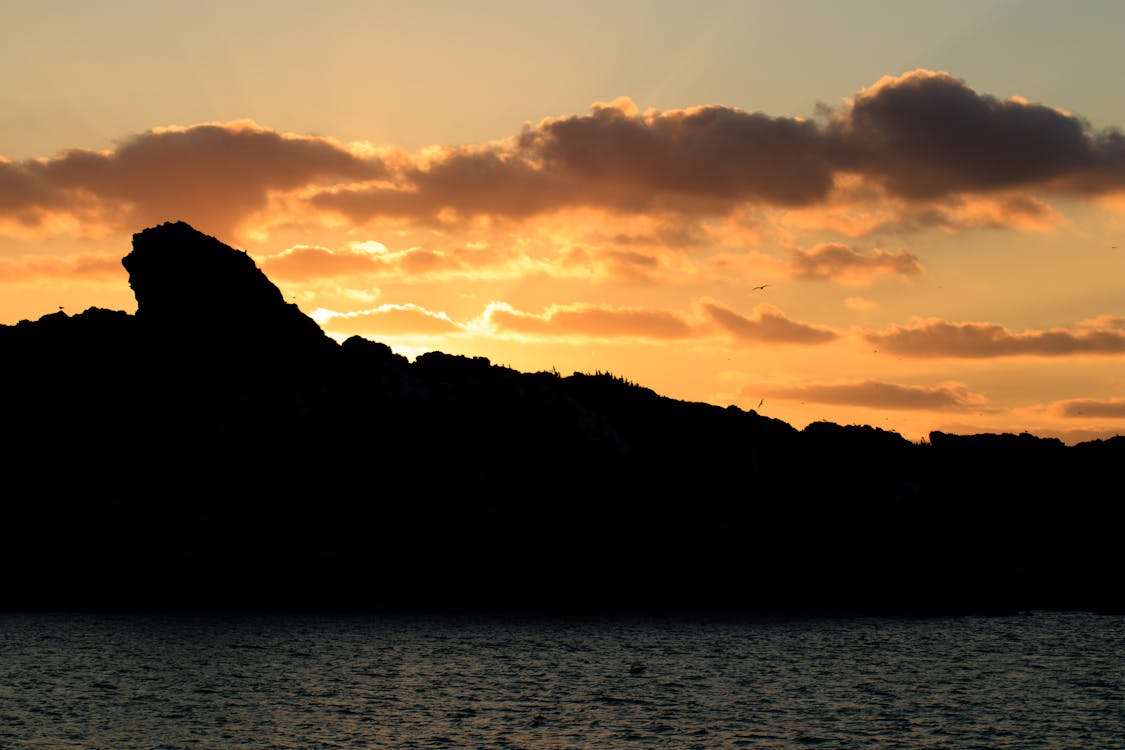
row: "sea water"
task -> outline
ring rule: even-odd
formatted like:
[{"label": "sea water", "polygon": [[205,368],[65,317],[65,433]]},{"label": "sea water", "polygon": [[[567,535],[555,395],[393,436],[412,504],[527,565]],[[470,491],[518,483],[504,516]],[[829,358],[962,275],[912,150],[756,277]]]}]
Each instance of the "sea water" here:
[{"label": "sea water", "polygon": [[1010,617],[779,619],[544,618],[317,616],[0,615],[0,749],[105,750],[193,748],[742,748],[1125,748],[1125,617],[1107,615],[1039,612]]}]

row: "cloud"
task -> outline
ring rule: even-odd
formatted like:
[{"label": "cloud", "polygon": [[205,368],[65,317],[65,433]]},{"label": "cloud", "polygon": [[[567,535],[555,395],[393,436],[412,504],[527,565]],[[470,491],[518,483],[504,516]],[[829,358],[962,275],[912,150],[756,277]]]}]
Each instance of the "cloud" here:
[{"label": "cloud", "polygon": [[1094,418],[1125,419],[1125,399],[1100,400],[1079,399],[1060,402],[1055,405],[1055,411],[1065,418]]},{"label": "cloud", "polygon": [[798,386],[747,386],[742,389],[742,395],[757,395],[763,393],[768,397],[828,404],[899,410],[930,410],[959,412],[980,411],[987,400],[985,396],[969,391],[963,384],[949,383],[933,387],[895,384],[871,380],[846,384],[817,384]]},{"label": "cloud", "polygon": [[825,135],[839,144],[838,167],[869,175],[884,185],[891,194],[922,201],[945,195],[1033,187],[1083,191],[1120,190],[1125,184],[1125,139],[1118,131],[1094,131],[1086,121],[1067,113],[1017,97],[1002,100],[973,91],[965,82],[944,72],[918,70],[896,77],[884,77],[873,86],[858,93],[849,104],[834,111]]},{"label": "cloud", "polygon": [[701,307],[712,321],[739,340],[759,342],[800,344],[820,344],[837,339],[837,334],[828,329],[791,321],[779,309],[767,304],[761,304],[756,307],[752,316],[747,317],[712,302],[702,302]]},{"label": "cloud", "polygon": [[310,315],[330,332],[351,334],[398,335],[437,335],[460,334],[488,337],[496,336],[544,340],[626,340],[654,342],[713,339],[716,335],[733,335],[736,339],[788,343],[824,343],[837,337],[832,332],[788,320],[781,312],[767,305],[759,305],[752,317],[745,317],[704,300],[687,313],[650,308],[581,303],[551,305],[540,312],[522,311],[505,302],[493,301],[475,319],[456,321],[444,313],[430,311],[419,306],[387,304],[369,310],[347,313],[318,309]]},{"label": "cloud", "polygon": [[444,147],[430,150],[422,157],[401,166],[390,183],[349,185],[322,191],[310,199],[315,207],[339,212],[353,221],[365,222],[377,217],[403,218],[435,224],[459,223],[481,216],[521,219],[571,205],[584,205],[584,201],[577,199],[578,187],[564,177],[538,168],[521,154],[496,144],[474,147]]},{"label": "cloud", "polygon": [[367,275],[377,271],[380,261],[375,253],[349,248],[340,251],[318,246],[297,245],[289,248],[276,255],[260,259],[259,264],[266,276],[277,279],[302,281],[312,279],[346,277],[356,275]]},{"label": "cloud", "polygon": [[895,274],[904,276],[921,274],[924,270],[916,256],[903,252],[891,252],[876,248],[867,255],[849,246],[838,243],[825,243],[807,251],[796,249],[791,252],[792,273],[796,278],[819,280],[866,280],[878,275]]},{"label": "cloud", "polygon": [[1054,356],[1082,355],[1113,355],[1125,353],[1125,319],[1108,316],[1104,316],[1084,323],[1074,329],[1031,330],[1016,334],[997,324],[976,322],[954,323],[939,319],[928,319],[909,326],[893,326],[886,332],[868,332],[863,335],[866,340],[890,352],[904,356],[922,358],[950,357],[965,358],[982,358],[1023,355]]},{"label": "cloud", "polygon": [[849,237],[862,237],[886,233],[910,233],[933,229],[954,232],[979,229],[1016,229],[1028,231],[1049,231],[1064,221],[1060,213],[1042,199],[1016,191],[987,194],[952,194],[928,200],[909,201],[857,180],[854,176],[840,176],[837,181],[837,188],[830,199],[824,203],[787,211],[784,217],[784,225],[794,230],[829,231]]},{"label": "cloud", "polygon": [[[641,111],[627,98],[594,105],[587,113],[544,119],[505,139],[479,144],[433,147],[417,153],[279,132],[247,121],[161,128],[133,136],[107,151],[71,150],[46,159],[0,162],[0,231],[10,233],[91,231],[184,219],[221,235],[298,221],[372,222],[441,228],[515,225],[568,210],[591,209],[623,216],[669,216],[691,221],[736,215],[748,207],[795,213],[792,220],[817,223],[852,236],[892,227],[1050,226],[1057,218],[1043,195],[1104,195],[1125,191],[1125,136],[1114,130],[1097,130],[1079,117],[1016,97],[1001,99],[979,93],[948,73],[919,70],[883,79],[815,119],[775,116],[716,104],[678,109]],[[666,235],[654,239],[667,245],[681,241]]]},{"label": "cloud", "polygon": [[850,297],[845,299],[843,303],[845,308],[858,311],[871,310],[878,307],[878,303],[868,298],[858,297]]},{"label": "cloud", "polygon": [[347,313],[339,313],[323,309],[315,311],[310,315],[328,332],[352,335],[381,335],[385,336],[404,335],[446,335],[464,332],[464,327],[452,320],[444,313],[434,312],[413,304],[402,305],[388,304],[374,309]]},{"label": "cloud", "polygon": [[519,147],[554,171],[580,178],[583,184],[599,186],[602,196],[615,196],[642,209],[652,196],[673,199],[677,196],[727,205],[750,200],[782,205],[799,205],[823,199],[832,187],[832,167],[815,123],[797,118],[774,117],[721,106],[704,106],[678,110],[638,112],[628,99],[622,98],[612,103],[595,105],[590,114],[546,120],[520,134]]},{"label": "cloud", "polygon": [[659,213],[722,217],[746,205],[808,209],[854,200],[874,213],[866,217],[841,210],[832,221],[853,233],[891,227],[1043,226],[1055,216],[1051,207],[1028,192],[1097,193],[1125,189],[1125,139],[1115,130],[1096,131],[1081,118],[1015,97],[1003,100],[977,92],[947,73],[918,70],[896,77],[886,77],[838,107],[824,109],[821,121],[772,116],[719,105],[642,112],[627,98],[595,104],[587,114],[544,119],[511,139],[474,146],[436,148],[402,165],[388,182],[325,191],[312,199],[318,207],[337,211],[356,221],[398,216],[438,223],[482,217],[517,220],[570,208],[593,207],[624,214]]},{"label": "cloud", "polygon": [[280,133],[247,121],[155,129],[129,138],[112,150],[100,151],[73,149],[50,158],[0,163],[0,217],[29,226],[44,226],[52,214],[71,214],[88,221],[128,228],[181,218],[221,234],[230,234],[249,215],[266,207],[270,192],[292,190],[317,184],[374,179],[386,173],[380,159],[354,153],[342,144],[327,138]]},{"label": "cloud", "polygon": [[581,243],[564,247],[553,257],[544,259],[543,266],[552,276],[585,278],[595,282],[640,282],[657,285],[668,285],[698,282],[700,272],[697,265],[681,254],[661,248],[630,249]]},{"label": "cloud", "polygon": [[391,250],[378,241],[351,242],[341,248],[331,249],[319,246],[296,245],[277,254],[259,259],[260,266],[268,276],[282,280],[305,282],[325,279],[354,280],[392,277],[409,281],[433,280],[440,278],[493,278],[523,274],[535,265],[530,259],[513,250],[493,247],[485,243],[474,243],[442,249],[413,246],[399,250]]},{"label": "cloud", "polygon": [[124,279],[127,275],[123,268],[119,256],[80,255],[69,257],[47,256],[36,256],[20,258],[0,258],[0,283],[18,283],[48,281],[70,281],[107,279],[117,281]]},{"label": "cloud", "polygon": [[540,315],[519,311],[503,303],[491,303],[483,317],[488,328],[502,334],[514,334],[538,337],[569,337],[576,336],[605,339],[634,338],[656,340],[686,339],[700,334],[686,317],[665,311],[639,308],[623,308],[604,305],[580,304],[551,306]]}]

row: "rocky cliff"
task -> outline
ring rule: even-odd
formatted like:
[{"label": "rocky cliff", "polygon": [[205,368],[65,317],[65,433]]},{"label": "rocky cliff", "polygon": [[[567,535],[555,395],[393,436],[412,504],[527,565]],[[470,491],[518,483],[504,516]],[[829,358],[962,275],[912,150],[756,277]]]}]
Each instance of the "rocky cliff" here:
[{"label": "rocky cliff", "polygon": [[138,304],[137,314],[95,309],[0,327],[4,421],[5,607],[409,609],[780,613],[1005,611],[1043,607],[1119,608],[1114,507],[1125,438],[1071,447],[1027,435],[955,436],[936,433],[922,446],[876,428],[818,423],[801,430],[752,412],[669,399],[609,374],[522,373],[476,359],[431,352],[410,362],[379,343],[353,337],[339,346],[282,296],[248,256],[180,222],[142,230],[124,261]]}]

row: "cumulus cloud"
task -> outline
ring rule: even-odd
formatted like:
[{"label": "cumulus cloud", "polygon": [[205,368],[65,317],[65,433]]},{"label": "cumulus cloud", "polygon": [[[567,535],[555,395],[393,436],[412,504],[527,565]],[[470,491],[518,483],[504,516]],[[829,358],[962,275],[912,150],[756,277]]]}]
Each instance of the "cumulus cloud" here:
[{"label": "cumulus cloud", "polygon": [[726,217],[750,207],[814,212],[812,219],[854,236],[881,227],[1049,226],[1055,214],[1042,196],[1118,193],[1125,189],[1125,136],[1115,130],[1097,130],[1079,117],[1016,97],[999,100],[946,73],[920,70],[881,80],[813,120],[752,112],[723,105],[641,111],[627,98],[596,104],[587,113],[545,119],[506,139],[482,144],[432,147],[416,154],[277,132],[248,121],[156,129],[130,138],[108,151],[71,150],[46,159],[0,162],[0,231],[74,231],[72,224],[123,227],[181,218],[224,234],[252,220],[266,226],[291,220],[383,222],[441,227],[521,222],[567,210],[593,209],[619,215]]},{"label": "cumulus cloud", "polygon": [[73,149],[50,158],[0,163],[0,215],[32,226],[44,224],[52,214],[70,214],[120,227],[128,223],[146,225],[179,218],[228,234],[247,216],[265,207],[270,191],[292,190],[322,183],[374,179],[386,173],[381,159],[355,154],[344,145],[327,138],[283,134],[248,121],[155,129],[129,138],[112,150],[97,151]]},{"label": "cumulus cloud", "polygon": [[962,412],[967,411],[979,411],[988,400],[984,395],[970,391],[960,383],[949,383],[932,387],[896,384],[871,380],[842,384],[813,384],[797,386],[748,386],[742,389],[743,395],[765,393],[768,397],[791,400],[797,400],[828,404],[899,410],[928,410]]},{"label": "cumulus cloud", "polygon": [[984,358],[1021,355],[1062,356],[1081,354],[1100,355],[1125,354],[1125,329],[1120,318],[1104,316],[1070,329],[1032,330],[1016,333],[997,324],[976,322],[954,323],[939,319],[928,319],[909,326],[892,326],[888,331],[864,333],[866,340],[890,352],[904,356],[922,358],[950,357],[965,358]]},{"label": "cumulus cloud", "polygon": [[808,251],[796,249],[791,252],[792,273],[796,278],[822,280],[862,280],[885,274],[916,275],[923,272],[923,268],[917,257],[905,252],[891,252],[877,248],[866,254],[847,245],[836,243],[824,243]]},{"label": "cumulus cloud", "polygon": [[834,111],[825,135],[839,144],[839,166],[869,175],[884,183],[891,193],[912,199],[926,199],[956,193],[1000,190],[1015,187],[1056,187],[1077,190],[1121,189],[1125,184],[1125,140],[1118,131],[1094,131],[1087,122],[1071,114],[1017,97],[1002,100],[973,90],[963,81],[943,72],[919,70],[896,77],[888,76],[856,95],[849,105]]},{"label": "cumulus cloud", "polygon": [[627,98],[595,106],[590,114],[546,120],[520,135],[520,148],[551,169],[581,178],[583,183],[599,186],[606,195],[639,196],[685,197],[727,204],[746,201],[762,201],[781,205],[802,204],[822,199],[832,187],[832,166],[815,123],[797,118],[774,117],[721,106],[705,106],[679,110],[639,112]]},{"label": "cumulus cloud", "polygon": [[479,146],[436,149],[398,174],[395,183],[331,191],[315,197],[316,203],[359,220],[401,214],[438,221],[441,217],[486,215],[517,219],[579,205],[626,213],[665,211],[718,216],[746,204],[799,208],[825,205],[838,197],[852,175],[851,193],[862,201],[897,199],[904,204],[877,222],[877,226],[908,225],[981,226],[1040,225],[1053,215],[1049,205],[1021,191],[1101,192],[1125,188],[1125,139],[1115,131],[1096,131],[1081,118],[1015,97],[1003,100],[973,91],[966,83],[947,74],[922,70],[883,79],[825,115],[824,122],[773,116],[717,105],[641,113],[627,97],[594,106],[588,114],[547,119],[526,127],[517,139]]},{"label": "cumulus cloud", "polygon": [[315,207],[336,211],[354,221],[365,222],[377,217],[405,218],[437,224],[457,223],[482,215],[518,219],[584,202],[574,199],[578,188],[564,177],[539,169],[521,154],[511,152],[501,145],[477,147],[447,147],[430,150],[425,156],[401,167],[391,183],[349,185],[319,192],[310,199]]},{"label": "cumulus cloud", "polygon": [[759,342],[801,344],[821,344],[834,340],[839,336],[831,330],[789,320],[779,309],[767,304],[758,305],[751,316],[745,316],[712,302],[701,302],[701,307],[713,322],[739,340]]}]

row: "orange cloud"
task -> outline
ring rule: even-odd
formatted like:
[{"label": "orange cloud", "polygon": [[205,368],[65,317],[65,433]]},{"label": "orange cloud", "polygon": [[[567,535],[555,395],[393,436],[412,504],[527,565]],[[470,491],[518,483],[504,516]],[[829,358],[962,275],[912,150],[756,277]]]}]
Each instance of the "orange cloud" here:
[{"label": "orange cloud", "polygon": [[261,259],[260,265],[265,273],[274,278],[295,281],[376,277],[395,277],[406,280],[416,280],[455,277],[488,278],[521,275],[536,264],[516,251],[496,248],[484,243],[457,246],[447,249],[437,249],[414,246],[399,250],[390,250],[380,242],[354,242],[335,250],[317,246],[298,245]]},{"label": "orange cloud", "polygon": [[114,149],[105,151],[67,150],[52,158],[0,163],[0,216],[40,227],[49,213],[71,214],[120,227],[153,224],[180,218],[229,235],[247,215],[264,208],[271,191],[291,190],[322,182],[368,180],[384,175],[385,169],[380,159],[357,155],[340,143],[326,138],[283,134],[246,121],[157,129],[130,137]]},{"label": "orange cloud", "polygon": [[843,303],[845,308],[858,311],[871,310],[878,307],[878,303],[871,299],[860,297],[850,297],[845,299]]},{"label": "orange cloud", "polygon": [[1062,416],[1068,418],[1094,418],[1125,419],[1125,399],[1096,400],[1084,399],[1077,399],[1056,403],[1056,411]]},{"label": "orange cloud", "polygon": [[387,304],[371,310],[347,313],[338,313],[326,310],[318,310],[310,315],[328,332],[350,335],[444,335],[464,332],[464,327],[451,320],[443,313],[433,312],[412,304],[402,305]]},{"label": "orange cloud", "polygon": [[343,277],[371,274],[378,269],[380,261],[373,253],[353,250],[335,251],[324,247],[299,245],[287,249],[276,255],[261,259],[259,264],[265,274],[272,278],[288,280],[307,280],[328,277]]},{"label": "orange cloud", "polygon": [[522,312],[503,304],[494,303],[485,311],[484,320],[489,327],[497,332],[541,337],[545,336],[560,337],[580,336],[594,338],[634,338],[658,340],[681,339],[699,335],[693,324],[683,317],[666,311],[635,308],[618,308],[602,305],[581,304],[552,306],[541,314]]},{"label": "orange cloud", "polygon": [[899,410],[928,410],[962,412],[979,411],[988,400],[985,396],[970,391],[960,383],[949,383],[934,387],[903,385],[869,380],[860,382],[841,384],[815,384],[799,386],[747,386],[740,390],[742,396],[764,394],[769,397],[790,400],[797,400],[828,404]]},{"label": "orange cloud", "polygon": [[1074,330],[1060,329],[1014,333],[997,324],[983,323],[952,323],[939,319],[929,319],[910,326],[893,326],[886,332],[868,332],[863,335],[866,340],[890,352],[908,357],[929,358],[941,357],[980,358],[1023,355],[1060,356],[1088,354],[1093,355],[1113,355],[1125,353],[1125,319],[1107,316],[1083,324]]},{"label": "orange cloud", "polygon": [[796,278],[822,280],[867,280],[875,276],[884,274],[915,275],[922,273],[924,269],[916,256],[903,252],[891,252],[876,248],[867,255],[849,246],[838,243],[825,243],[817,246],[810,251],[796,249],[791,252],[792,273]]},{"label": "orange cloud", "polygon": [[[277,132],[248,121],[156,129],[130,138],[108,151],[70,150],[45,159],[0,162],[0,231],[12,233],[90,231],[184,219],[218,233],[259,230],[293,221],[376,222],[434,227],[513,225],[568,210],[593,209],[618,215],[678,217],[683,224],[743,214],[748,207],[793,211],[793,227],[808,221],[855,237],[882,228],[1013,226],[1043,228],[1057,219],[1039,194],[1104,195],[1125,191],[1125,136],[1114,130],[1097,131],[1076,116],[1018,98],[996,99],[943,72],[915,71],[883,79],[817,120],[773,116],[719,105],[641,112],[627,99],[596,105],[585,114],[546,119],[505,140],[468,146],[438,146],[416,154]],[[683,246],[684,238],[652,237],[661,244]]]},{"label": "orange cloud", "polygon": [[0,258],[0,283],[19,283],[43,281],[107,279],[117,280],[124,279],[127,275],[118,256],[82,255],[70,257],[46,256],[37,256],[14,259],[8,258]]},{"label": "orange cloud", "polygon": [[738,339],[745,341],[802,344],[819,344],[828,342],[838,338],[836,333],[828,329],[791,321],[779,309],[767,304],[761,304],[756,307],[753,316],[747,317],[712,302],[702,302],[701,307],[714,323]]},{"label": "orange cloud", "polygon": [[651,284],[697,283],[699,279],[699,268],[692,260],[673,250],[657,247],[632,249],[580,244],[564,247],[555,257],[543,259],[543,268],[553,276],[586,278],[596,282],[640,282]]},{"label": "orange cloud", "polygon": [[1006,228],[1033,231],[1048,231],[1063,221],[1058,211],[1041,199],[1024,193],[1010,191],[985,194],[950,194],[928,199],[906,199],[853,174],[837,175],[836,188],[829,200],[822,203],[790,210],[783,215],[783,225],[794,230],[828,231],[851,237],[863,237],[875,234],[914,232],[935,228],[950,232],[979,229]]},{"label": "orange cloud", "polygon": [[887,78],[827,114],[825,123],[765,115],[717,105],[641,113],[627,98],[594,106],[588,114],[547,119],[526,128],[515,140],[477,146],[436,149],[399,171],[394,183],[327,191],[313,201],[362,222],[377,216],[409,216],[438,223],[444,215],[464,218],[484,215],[514,219],[576,207],[598,207],[621,213],[669,212],[690,215],[725,215],[745,204],[806,208],[827,205],[852,176],[851,197],[869,205],[874,200],[901,200],[902,208],[883,218],[852,219],[851,233],[866,223],[867,228],[916,225],[978,226],[1041,223],[1052,210],[1039,200],[1022,193],[964,203],[964,196],[1039,189],[1069,192],[1121,190],[1125,185],[1125,151],[1115,131],[1095,132],[1084,121],[1054,109],[1015,98],[1002,101],[978,93],[948,74],[919,71]]},{"label": "orange cloud", "polygon": [[548,119],[520,134],[519,147],[549,169],[579,178],[584,185],[597,187],[603,199],[615,196],[623,208],[638,210],[653,206],[659,198],[671,205],[705,202],[726,208],[745,201],[795,206],[823,199],[831,188],[833,168],[816,124],[796,118],[773,117],[722,106],[704,106],[681,110],[639,112],[627,99],[611,105],[597,106],[587,115]]},{"label": "orange cloud", "polygon": [[779,310],[760,304],[751,317],[746,317],[704,300],[690,314],[657,309],[580,303],[550,306],[540,313],[523,311],[503,302],[491,302],[478,318],[457,322],[444,313],[430,311],[415,305],[385,305],[369,310],[346,313],[320,309],[310,315],[329,332],[365,335],[442,335],[454,333],[479,336],[509,336],[543,340],[551,339],[664,341],[713,338],[717,333],[731,335],[740,340],[782,343],[823,343],[837,338],[834,332],[788,320]]}]

